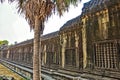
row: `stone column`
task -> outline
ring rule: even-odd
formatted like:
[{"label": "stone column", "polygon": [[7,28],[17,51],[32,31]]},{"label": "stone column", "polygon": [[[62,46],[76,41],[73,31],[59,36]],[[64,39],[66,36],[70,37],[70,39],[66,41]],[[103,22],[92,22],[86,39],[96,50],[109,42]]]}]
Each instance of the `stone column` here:
[{"label": "stone column", "polygon": [[[109,19],[108,10],[106,10],[102,11],[103,12],[96,14],[98,15],[98,19],[99,29],[100,38],[103,39],[107,39],[108,37],[108,27]],[[103,16],[100,16],[101,15]]]},{"label": "stone column", "polygon": [[76,67],[79,67],[79,52],[78,51],[79,47],[78,49],[79,41],[79,34],[78,36],[77,32],[75,32],[75,46],[76,50],[75,48],[76,52],[75,50],[76,56]]},{"label": "stone column", "polygon": [[46,64],[46,58],[47,60],[46,56],[47,58],[46,53],[47,55],[46,49],[46,45],[44,45],[44,64]]},{"label": "stone column", "polygon": [[11,58],[9,57],[10,53],[9,49],[8,48],[7,55],[7,59]]},{"label": "stone column", "polygon": [[63,37],[62,49],[62,68],[64,68],[65,64],[65,54],[66,42],[67,42],[66,38],[67,38],[65,34],[63,32],[63,36],[62,39]]},{"label": "stone column", "polygon": [[84,19],[82,19],[83,24],[82,31],[82,39],[83,51],[83,68],[86,68],[87,66],[87,43],[86,30],[85,19],[86,21],[85,17]]}]

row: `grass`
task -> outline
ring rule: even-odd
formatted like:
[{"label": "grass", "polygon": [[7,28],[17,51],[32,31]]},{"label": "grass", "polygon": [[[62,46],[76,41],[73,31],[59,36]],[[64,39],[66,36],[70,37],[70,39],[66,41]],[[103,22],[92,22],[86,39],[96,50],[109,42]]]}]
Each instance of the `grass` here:
[{"label": "grass", "polygon": [[0,64],[0,77],[1,75],[5,76],[14,77],[15,80],[26,80],[20,76],[7,68]]}]

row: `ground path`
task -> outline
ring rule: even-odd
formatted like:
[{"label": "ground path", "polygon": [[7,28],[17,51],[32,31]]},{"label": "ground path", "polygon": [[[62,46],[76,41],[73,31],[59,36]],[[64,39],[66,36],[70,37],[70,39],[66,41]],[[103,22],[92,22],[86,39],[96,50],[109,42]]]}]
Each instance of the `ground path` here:
[{"label": "ground path", "polygon": [[11,77],[14,77],[15,80],[26,80],[24,79],[20,76],[14,72],[12,71],[0,64],[0,76],[3,75]]}]

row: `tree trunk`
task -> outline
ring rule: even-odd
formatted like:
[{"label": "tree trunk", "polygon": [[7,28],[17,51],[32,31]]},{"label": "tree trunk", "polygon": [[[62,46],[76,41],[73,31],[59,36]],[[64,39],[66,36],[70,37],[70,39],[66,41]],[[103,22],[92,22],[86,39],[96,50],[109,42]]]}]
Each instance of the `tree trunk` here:
[{"label": "tree trunk", "polygon": [[[38,58],[42,56],[39,55],[39,51],[40,51],[40,44],[39,43],[40,43],[40,35],[42,35],[40,34],[40,22],[38,16],[35,16],[35,28],[34,27],[33,80],[41,80],[41,71],[40,71],[41,69],[38,68],[42,68],[38,66],[41,66],[41,63],[40,62],[41,62],[41,59]],[[40,61],[39,60],[40,60]],[[39,65],[40,64],[40,65]]]}]

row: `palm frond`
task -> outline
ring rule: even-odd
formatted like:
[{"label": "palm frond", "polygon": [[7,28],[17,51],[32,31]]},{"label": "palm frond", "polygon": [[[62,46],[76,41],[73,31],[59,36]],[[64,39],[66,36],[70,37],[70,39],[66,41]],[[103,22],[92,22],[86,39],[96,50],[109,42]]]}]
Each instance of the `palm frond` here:
[{"label": "palm frond", "polygon": [[[64,12],[69,10],[69,8],[71,4],[75,6],[76,6],[79,0],[7,0],[10,2],[16,1],[18,4],[18,8],[17,6],[18,10],[18,13],[22,13],[26,16],[25,17],[29,24],[31,29],[34,29],[35,24],[35,20],[34,18],[36,15],[40,17],[38,18],[44,23],[48,18],[49,17],[50,17],[53,11],[54,8],[55,12],[59,12],[58,13],[60,16],[63,15]],[[0,0],[1,3],[5,1],[6,0]]]},{"label": "palm frond", "polygon": [[78,1],[82,1],[80,0],[54,0],[55,6],[56,4],[56,9],[55,10],[59,13],[60,17],[64,12],[69,10],[70,5],[78,6],[77,5]]}]

